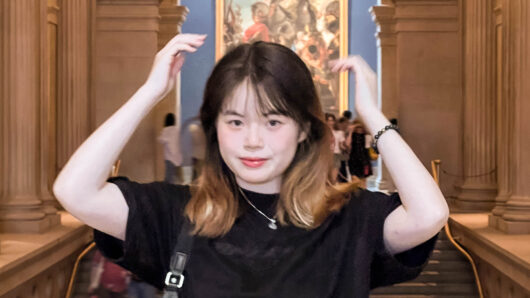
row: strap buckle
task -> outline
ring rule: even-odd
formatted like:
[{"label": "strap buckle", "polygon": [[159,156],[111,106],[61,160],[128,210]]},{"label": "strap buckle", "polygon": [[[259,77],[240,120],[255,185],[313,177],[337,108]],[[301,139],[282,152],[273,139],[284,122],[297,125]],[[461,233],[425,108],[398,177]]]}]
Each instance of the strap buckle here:
[{"label": "strap buckle", "polygon": [[170,271],[169,271],[166,276],[165,281],[165,285],[170,288],[175,288],[179,289],[182,288],[184,281],[184,275],[182,274],[176,274]]}]

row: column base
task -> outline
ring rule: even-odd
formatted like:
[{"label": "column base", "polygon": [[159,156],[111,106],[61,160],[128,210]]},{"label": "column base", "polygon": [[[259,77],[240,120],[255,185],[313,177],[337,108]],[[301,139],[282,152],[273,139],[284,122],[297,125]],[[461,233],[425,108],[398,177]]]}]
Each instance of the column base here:
[{"label": "column base", "polygon": [[44,218],[36,220],[4,220],[0,221],[0,233],[41,233],[47,231],[48,229],[61,223],[59,214],[47,214]]},{"label": "column base", "polygon": [[488,226],[495,229],[499,229],[499,219],[501,219],[501,217],[497,215],[493,214],[489,214],[488,217]]},{"label": "column base", "polygon": [[465,185],[465,184],[460,187],[460,192],[457,197],[453,200],[454,207],[465,212],[474,212],[491,211],[495,206],[495,200],[497,193],[497,189],[495,186],[481,185]]},{"label": "column base", "polygon": [[496,222],[496,228],[501,231],[507,234],[530,234],[530,222],[526,221],[527,222],[517,221],[509,221],[501,217],[494,216],[490,215],[490,219],[492,217],[497,217],[494,219]]}]

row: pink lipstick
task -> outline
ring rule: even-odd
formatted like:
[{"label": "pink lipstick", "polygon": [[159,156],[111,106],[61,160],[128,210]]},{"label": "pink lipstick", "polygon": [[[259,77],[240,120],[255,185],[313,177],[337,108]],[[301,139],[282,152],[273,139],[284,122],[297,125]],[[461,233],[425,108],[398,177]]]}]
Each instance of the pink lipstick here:
[{"label": "pink lipstick", "polygon": [[266,159],[258,158],[240,158],[242,162],[245,166],[253,168],[257,168],[261,166],[267,161]]}]

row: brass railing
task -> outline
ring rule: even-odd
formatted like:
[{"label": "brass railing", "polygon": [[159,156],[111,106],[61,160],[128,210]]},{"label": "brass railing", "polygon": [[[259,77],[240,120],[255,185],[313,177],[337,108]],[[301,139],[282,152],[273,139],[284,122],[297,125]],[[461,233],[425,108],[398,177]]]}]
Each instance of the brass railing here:
[{"label": "brass railing", "polygon": [[[478,292],[480,298],[484,298],[480,280],[475,262],[471,256],[461,245],[457,243],[452,234],[448,223],[446,223],[444,227],[445,233],[449,240],[457,249],[457,250],[461,252],[471,264]],[[440,180],[440,168],[441,160],[432,160],[431,163],[432,174],[435,181],[439,186]]]}]

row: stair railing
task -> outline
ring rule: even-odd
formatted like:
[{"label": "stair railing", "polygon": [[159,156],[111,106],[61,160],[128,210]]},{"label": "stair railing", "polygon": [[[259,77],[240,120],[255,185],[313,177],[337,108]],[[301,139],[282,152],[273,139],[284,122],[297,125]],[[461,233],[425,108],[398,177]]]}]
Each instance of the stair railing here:
[{"label": "stair railing", "polygon": [[[459,251],[464,255],[471,264],[478,292],[480,298],[484,298],[482,288],[475,261],[473,259],[471,256],[461,245],[457,243],[452,234],[448,222],[444,225],[444,230],[446,235],[450,241],[457,249]],[[441,160],[431,160],[431,167],[433,178],[438,185],[440,180],[440,168]]]},{"label": "stair railing", "polygon": [[[70,298],[72,294],[74,283],[77,276],[79,265],[81,261],[91,250],[95,248],[95,242],[92,241],[92,242],[88,244],[86,248],[80,253],[75,262],[69,282],[65,297],[66,298]],[[113,177],[117,176],[120,168],[121,160],[117,160],[115,164],[112,167],[110,176]]]}]

